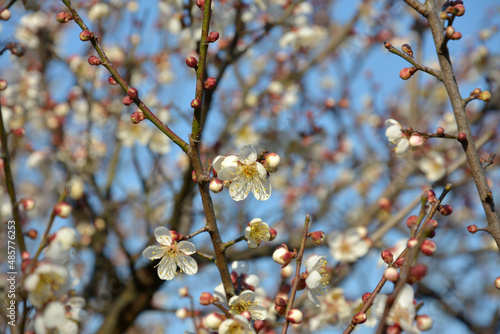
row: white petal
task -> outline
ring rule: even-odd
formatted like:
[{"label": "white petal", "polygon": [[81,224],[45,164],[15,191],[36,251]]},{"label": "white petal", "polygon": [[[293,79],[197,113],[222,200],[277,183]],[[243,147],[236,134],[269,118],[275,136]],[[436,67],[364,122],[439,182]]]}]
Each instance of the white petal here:
[{"label": "white petal", "polygon": [[386,129],[385,134],[389,141],[395,144],[397,144],[401,138],[402,138],[403,134],[401,131],[401,127],[397,125],[393,125]]},{"label": "white petal", "polygon": [[316,306],[318,307],[320,306],[320,302],[318,298],[314,293],[309,290],[307,291],[308,293],[308,297],[311,302]]},{"label": "white petal", "polygon": [[379,319],[383,316],[388,296],[386,295],[380,295],[380,294],[376,296],[373,303],[372,310],[373,314]]},{"label": "white petal", "polygon": [[241,292],[239,296],[239,298],[245,301],[253,301],[253,300],[255,296],[255,292],[254,292],[250,290],[246,290],[242,292]]},{"label": "white petal", "polygon": [[306,284],[308,289],[315,289],[321,282],[321,278],[322,280],[321,274],[317,271],[311,271],[306,279]]},{"label": "white petal", "polygon": [[405,284],[402,289],[395,302],[399,305],[404,308],[408,308],[413,305],[414,296],[414,292],[412,286],[408,284]]},{"label": "white petal", "polygon": [[252,192],[257,200],[262,201],[264,201],[270,198],[271,192],[271,185],[269,181],[266,176],[266,178],[262,178],[258,181],[253,182]]},{"label": "white petal", "polygon": [[160,279],[165,280],[172,280],[175,276],[177,265],[173,259],[168,257],[164,257],[160,262],[158,266],[158,275]]},{"label": "white petal", "polygon": [[251,239],[247,239],[248,247],[252,249],[258,248],[259,246],[259,245],[255,240],[250,238]]},{"label": "white petal", "polygon": [[214,159],[213,164],[213,168],[218,172],[222,167],[221,165],[223,160],[227,157],[223,156],[218,156]]},{"label": "white petal", "polygon": [[313,255],[307,259],[305,264],[306,268],[307,271],[310,272],[312,271],[314,267],[318,262],[321,258],[321,257],[317,255]]},{"label": "white petal", "polygon": [[251,189],[251,185],[245,178],[241,177],[237,177],[231,184],[229,189],[231,198],[236,201],[240,201],[245,199],[248,195]]},{"label": "white petal", "polygon": [[250,274],[252,275],[248,275],[246,279],[245,278],[245,283],[252,286],[256,289],[260,284],[260,280],[258,276],[254,274]]},{"label": "white petal", "polygon": [[[228,305],[226,296],[224,288],[222,284],[220,284],[214,289],[214,293],[213,295],[219,299],[222,305],[226,306],[227,307]],[[233,298],[235,298],[234,296]]]},{"label": "white petal", "polygon": [[402,127],[400,124],[400,123],[393,119],[387,119],[385,122],[385,126],[399,125],[397,126]]},{"label": "white petal", "polygon": [[166,246],[170,246],[172,242],[172,239],[170,231],[166,228],[162,226],[160,226],[155,228],[154,233],[156,239],[158,243],[159,243]]},{"label": "white petal", "polygon": [[178,243],[177,246],[180,251],[186,255],[190,255],[194,253],[196,253],[196,247],[193,243],[186,241],[182,241]]},{"label": "white petal", "polygon": [[251,145],[245,145],[240,151],[238,157],[240,162],[247,165],[254,163],[257,159],[257,152],[255,148]]},{"label": "white petal", "polygon": [[165,252],[164,251],[161,247],[154,245],[155,246],[150,246],[145,249],[142,254],[142,256],[146,258],[151,260],[156,259],[158,259],[164,256]]},{"label": "white petal", "polygon": [[228,156],[223,160],[221,164],[221,168],[234,167],[238,166],[237,165],[238,157],[234,155],[229,155],[231,156]]},{"label": "white petal", "polygon": [[177,265],[181,270],[183,272],[189,275],[193,275],[197,273],[198,269],[198,265],[194,259],[188,256],[180,254],[176,259]]},{"label": "white petal", "polygon": [[395,150],[396,154],[399,156],[403,155],[409,151],[409,147],[410,148],[408,139],[401,139],[397,145],[396,149]]},{"label": "white petal", "polygon": [[63,322],[65,318],[65,313],[66,311],[64,305],[60,302],[55,301],[48,304],[43,312],[43,318],[45,327],[49,329],[53,329]]},{"label": "white petal", "polygon": [[217,178],[223,181],[229,181],[233,180],[237,177],[238,173],[237,167],[233,166],[229,166],[229,167],[222,168],[218,173]]},{"label": "white petal", "polygon": [[261,178],[267,178],[267,172],[265,168],[262,164],[257,162],[256,164],[257,170]]},{"label": "white petal", "polygon": [[265,307],[258,305],[253,305],[249,307],[249,310],[251,314],[253,319],[258,320],[265,320],[267,317],[267,310]]},{"label": "white petal", "polygon": [[257,223],[262,222],[262,219],[260,218],[255,218],[251,220],[249,224],[251,225]]}]

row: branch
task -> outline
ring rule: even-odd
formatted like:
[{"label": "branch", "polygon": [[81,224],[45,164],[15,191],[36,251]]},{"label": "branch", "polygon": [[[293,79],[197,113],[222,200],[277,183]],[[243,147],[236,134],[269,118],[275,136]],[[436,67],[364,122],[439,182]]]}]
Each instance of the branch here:
[{"label": "branch", "polygon": [[395,48],[392,44],[388,42],[384,42],[384,45],[386,49],[390,52],[399,56],[404,59],[410,63],[417,69],[432,75],[441,81],[442,81],[441,74],[441,72],[437,70],[424,66],[418,63],[414,58],[399,50]]}]

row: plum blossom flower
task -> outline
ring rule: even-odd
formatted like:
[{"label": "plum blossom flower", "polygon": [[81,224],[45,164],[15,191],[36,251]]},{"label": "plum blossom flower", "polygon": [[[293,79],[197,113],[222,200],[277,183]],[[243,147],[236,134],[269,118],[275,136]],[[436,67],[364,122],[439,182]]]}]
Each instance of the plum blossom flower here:
[{"label": "plum blossom flower", "polygon": [[245,237],[247,241],[250,248],[257,248],[261,242],[268,242],[271,236],[269,229],[269,226],[259,218],[253,218],[245,230]]},{"label": "plum blossom flower", "polygon": [[389,119],[384,122],[387,127],[385,134],[390,142],[396,146],[395,151],[396,155],[401,156],[408,152],[410,148],[409,141],[407,137],[402,131],[402,125],[394,119]]},{"label": "plum blossom flower", "polygon": [[[413,305],[414,295],[413,289],[410,284],[405,284],[399,295],[397,297],[386,319],[387,326],[397,324],[407,333],[414,334],[421,334],[417,327],[413,324],[415,320],[416,310],[414,303]],[[388,296],[386,295],[379,295],[374,299],[373,312],[376,317],[380,319],[383,315]]]},{"label": "plum blossom flower", "polygon": [[271,192],[271,185],[269,181],[267,172],[263,165],[257,161],[257,150],[251,145],[245,145],[240,151],[238,156],[232,155],[226,157],[218,156],[214,161],[214,168],[218,174],[220,180],[231,182],[229,187],[230,195],[235,201],[239,201],[245,199],[251,190],[257,200],[263,201],[269,199]]},{"label": "plum blossom flower", "polygon": [[189,241],[173,242],[171,233],[166,227],[157,227],[154,232],[155,237],[160,246],[153,245],[146,248],[142,253],[143,257],[151,260],[158,259],[162,260],[157,264],[159,277],[163,280],[171,280],[175,276],[177,267],[179,267],[181,271],[189,275],[194,275],[198,270],[198,266],[195,260],[188,256],[196,252],[196,246]]},{"label": "plum blossom flower", "polygon": [[250,312],[253,319],[258,320],[265,320],[267,317],[267,312],[266,308],[262,306],[257,304],[254,300],[255,296],[255,292],[250,290],[246,290],[241,292],[239,296],[233,296],[229,301],[229,312],[232,314],[240,314],[246,311]]},{"label": "plum blossom flower", "polygon": [[445,161],[441,154],[434,152],[430,152],[427,158],[420,160],[419,165],[420,170],[425,173],[425,175],[428,181],[433,182],[438,180],[442,178],[446,173]]},{"label": "plum blossom flower", "polygon": [[352,228],[343,233],[339,232],[333,232],[328,235],[327,238],[332,256],[338,261],[349,262],[355,262],[359,258],[365,256],[369,249],[369,245],[363,238],[366,231],[364,228]]},{"label": "plum blossom flower", "polygon": [[43,263],[38,266],[33,273],[27,276],[24,282],[24,287],[28,293],[28,298],[35,308],[40,308],[48,301],[57,299],[65,293],[69,288],[68,272],[65,267],[57,264],[49,263]]},{"label": "plum blossom flower", "polygon": [[327,261],[324,256],[313,255],[307,260],[305,264],[308,274],[308,275],[305,281],[307,287],[308,297],[312,303],[313,303],[318,307],[321,305],[317,296],[323,296],[326,291],[326,287],[329,283],[328,278],[328,274],[326,268]]},{"label": "plum blossom flower", "polygon": [[233,334],[237,333],[246,334],[254,334],[256,333],[251,327],[248,321],[245,317],[240,315],[235,315],[232,319],[228,319],[222,322],[218,330],[219,334]]}]

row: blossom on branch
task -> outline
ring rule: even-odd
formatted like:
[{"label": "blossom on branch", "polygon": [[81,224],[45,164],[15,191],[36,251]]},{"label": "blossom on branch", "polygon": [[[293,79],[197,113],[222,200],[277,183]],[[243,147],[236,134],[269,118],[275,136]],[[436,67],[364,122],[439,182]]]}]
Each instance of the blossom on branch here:
[{"label": "blossom on branch", "polygon": [[355,262],[359,258],[365,256],[369,249],[367,241],[363,240],[366,229],[362,228],[352,228],[343,233],[339,232],[332,232],[326,237],[329,244],[331,253],[334,259],[338,261],[349,262]]},{"label": "blossom on branch", "polygon": [[393,119],[389,119],[384,122],[387,127],[385,134],[390,142],[396,146],[395,151],[396,155],[401,156],[408,152],[410,148],[409,140],[405,134],[401,131],[402,127],[400,123]]},{"label": "blossom on branch", "polygon": [[229,312],[236,315],[241,314],[246,311],[250,312],[253,319],[258,320],[265,320],[267,317],[267,312],[266,308],[262,306],[257,304],[254,300],[255,296],[255,292],[249,290],[245,290],[238,296],[233,296],[229,301]]},{"label": "blossom on branch", "polygon": [[313,303],[319,308],[320,304],[318,297],[324,295],[327,290],[325,289],[329,283],[328,278],[328,273],[326,267],[327,262],[324,256],[313,255],[307,260],[305,264],[308,274],[308,275],[305,281],[306,283],[308,295],[309,300]]},{"label": "blossom on branch", "polygon": [[228,319],[222,322],[218,330],[219,334],[232,334],[236,333],[247,334],[255,334],[255,332],[250,325],[248,321],[245,317],[240,315],[235,315],[233,319]]},{"label": "blossom on branch", "polygon": [[251,190],[257,200],[263,201],[269,199],[271,192],[271,186],[267,172],[264,166],[259,162],[257,162],[257,150],[251,145],[245,145],[240,151],[238,156],[232,155],[226,157],[222,156],[218,156],[214,161],[214,168],[217,173],[217,177],[221,180],[230,182],[229,190],[231,196],[235,201],[239,201],[245,199]]},{"label": "blossom on branch", "polygon": [[181,271],[189,275],[194,275],[198,270],[198,266],[195,260],[188,256],[196,252],[196,248],[195,245],[187,241],[176,242],[172,240],[171,232],[166,227],[157,227],[154,232],[157,242],[161,244],[161,246],[150,246],[145,249],[142,254],[145,258],[152,260],[157,259],[162,259],[157,265],[159,278],[163,280],[169,280],[173,279],[176,273],[177,267],[179,267]]},{"label": "blossom on branch", "polygon": [[245,239],[247,240],[249,248],[257,248],[261,242],[268,242],[271,236],[269,229],[269,226],[259,218],[253,218],[250,222],[245,230]]}]

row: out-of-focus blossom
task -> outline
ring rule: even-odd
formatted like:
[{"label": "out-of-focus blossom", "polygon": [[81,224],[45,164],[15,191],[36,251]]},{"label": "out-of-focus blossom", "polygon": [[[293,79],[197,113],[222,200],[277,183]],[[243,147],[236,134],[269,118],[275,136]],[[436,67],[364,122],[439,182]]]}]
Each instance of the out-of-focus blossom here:
[{"label": "out-of-focus blossom", "polygon": [[402,127],[400,123],[393,119],[388,119],[385,123],[387,128],[385,133],[388,139],[392,144],[396,145],[395,151],[398,156],[402,156],[409,151],[410,147],[409,141],[406,135],[401,131]]},{"label": "out-of-focus blossom", "polygon": [[159,154],[165,154],[169,152],[171,148],[171,141],[165,134],[160,131],[153,131],[153,133],[151,137],[148,145],[151,150],[152,151]]},{"label": "out-of-focus blossom", "polygon": [[430,152],[427,157],[420,160],[418,165],[421,171],[424,172],[426,177],[428,181],[433,182],[438,180],[442,178],[446,173],[445,161],[441,153],[435,152]]},{"label": "out-of-focus blossom", "polygon": [[57,299],[65,293],[69,287],[68,272],[65,267],[57,264],[49,263],[42,263],[37,267],[33,273],[27,276],[24,282],[24,287],[28,293],[28,298],[35,307],[40,308],[48,301]]},{"label": "out-of-focus blossom", "polygon": [[117,138],[120,140],[125,147],[130,147],[137,141],[141,145],[146,145],[150,139],[153,134],[152,129],[142,124],[134,124],[129,120],[125,120],[119,123],[117,132],[116,133]]},{"label": "out-of-focus blossom", "polygon": [[335,260],[345,262],[355,262],[359,258],[365,256],[369,249],[369,244],[363,239],[364,229],[352,228],[343,233],[335,231],[331,233],[326,237],[329,245],[331,254]]},{"label": "out-of-focus blossom", "polygon": [[194,275],[198,270],[198,266],[195,260],[188,256],[196,252],[196,246],[189,241],[173,242],[171,233],[166,227],[157,227],[154,232],[157,242],[161,244],[161,246],[157,246],[155,245],[147,247],[142,253],[143,257],[151,260],[158,259],[162,259],[157,266],[160,279],[167,280],[174,279],[176,272],[178,266],[181,271],[189,275]]},{"label": "out-of-focus blossom", "polygon": [[255,334],[255,332],[250,325],[247,319],[240,315],[235,315],[232,319],[228,319],[222,322],[218,330],[218,334],[233,334],[237,333],[246,334]]}]

